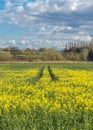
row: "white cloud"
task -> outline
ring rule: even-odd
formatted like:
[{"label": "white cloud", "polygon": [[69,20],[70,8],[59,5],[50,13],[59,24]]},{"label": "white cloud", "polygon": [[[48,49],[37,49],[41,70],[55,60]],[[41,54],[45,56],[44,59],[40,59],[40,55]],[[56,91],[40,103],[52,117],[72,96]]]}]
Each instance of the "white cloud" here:
[{"label": "white cloud", "polygon": [[76,1],[72,0],[71,3],[71,10],[74,11],[83,11],[84,9],[84,11],[92,6],[93,6],[93,1],[91,0],[74,0]]},{"label": "white cloud", "polygon": [[9,40],[9,43],[15,45],[16,45],[16,41],[14,40]]},{"label": "white cloud", "polygon": [[92,38],[91,35],[90,37],[88,33],[81,31],[79,32],[74,34],[73,39],[73,40],[78,41],[80,41],[83,42],[81,41],[90,42]]},{"label": "white cloud", "polygon": [[20,43],[24,45],[29,43],[30,42],[26,40],[22,40]]},{"label": "white cloud", "polygon": [[7,1],[5,5],[6,8],[8,9],[12,7],[14,5],[9,1]]},{"label": "white cloud", "polygon": [[24,11],[24,7],[23,6],[19,6],[16,8],[16,12],[19,13],[23,12]]},{"label": "white cloud", "polygon": [[[0,11],[0,22],[6,22],[10,24],[15,24],[20,27],[21,26],[25,27],[23,28],[28,28],[28,33],[29,35],[27,39],[25,39],[19,40],[21,45],[27,45],[31,43],[36,44],[40,45],[38,44],[44,45],[44,43],[47,45],[52,45],[53,43],[57,45],[58,43],[61,47],[61,44],[66,42],[67,41],[80,41],[84,40],[84,39],[88,41],[91,39],[91,35],[93,35],[93,31],[91,31],[93,27],[93,13],[92,9],[93,5],[93,0],[47,0],[37,0],[32,2],[28,0],[6,0],[6,7],[4,10]],[[11,40],[10,43],[15,44],[17,44],[15,40]],[[83,34],[80,32],[84,32]],[[87,13],[87,17],[86,15]]]},{"label": "white cloud", "polygon": [[[51,1],[52,0],[37,0],[33,2],[29,2],[28,0],[7,0],[6,3],[6,7],[5,11],[1,11],[2,20],[5,20],[5,22],[12,23],[12,25],[14,21],[14,24],[18,23],[20,25],[24,24],[25,25],[33,23],[46,23],[48,22],[49,24],[58,23],[58,22],[63,23],[61,22],[65,23],[72,20],[70,19],[73,19],[74,20],[76,16],[74,15],[76,14],[72,14],[73,11],[80,12],[81,10],[81,13],[77,16],[81,15],[84,9],[84,14],[88,8],[89,9],[92,5],[93,7],[93,1],[91,0],[82,0],[84,1],[78,0],[57,0],[59,1],[55,0]],[[14,16],[12,17],[15,17],[15,20],[12,20],[11,15],[12,12]],[[81,18],[81,19],[83,19],[83,15]],[[77,23],[79,21],[76,21],[76,25]]]}]

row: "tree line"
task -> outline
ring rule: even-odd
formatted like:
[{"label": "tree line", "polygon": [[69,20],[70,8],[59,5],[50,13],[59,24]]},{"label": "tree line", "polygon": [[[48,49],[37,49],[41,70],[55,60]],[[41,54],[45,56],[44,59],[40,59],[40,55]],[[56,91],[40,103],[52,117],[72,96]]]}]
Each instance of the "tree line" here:
[{"label": "tree line", "polygon": [[20,49],[17,47],[10,47],[0,48],[0,61],[26,61],[30,62],[39,61],[69,61],[67,60],[72,61],[93,61],[93,43],[89,43],[91,44],[70,44],[66,45],[66,47],[62,50],[56,50],[52,48],[48,49],[47,48],[31,49],[30,48]]}]

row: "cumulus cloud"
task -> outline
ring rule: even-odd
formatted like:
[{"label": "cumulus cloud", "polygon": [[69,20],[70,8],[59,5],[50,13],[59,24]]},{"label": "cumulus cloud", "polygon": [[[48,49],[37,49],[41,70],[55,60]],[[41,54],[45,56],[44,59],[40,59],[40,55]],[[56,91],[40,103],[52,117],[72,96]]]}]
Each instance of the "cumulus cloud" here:
[{"label": "cumulus cloud", "polygon": [[91,40],[91,36],[90,36],[86,33],[82,31],[81,32],[75,33],[73,37],[73,40],[77,41],[90,42]]},{"label": "cumulus cloud", "polygon": [[11,8],[13,4],[9,1],[7,1],[5,5],[5,6],[7,9]]},{"label": "cumulus cloud", "polygon": [[19,6],[16,8],[16,12],[19,13],[23,12],[24,11],[24,7],[23,6]]},{"label": "cumulus cloud", "polygon": [[11,45],[15,45],[16,43],[16,41],[14,40],[10,40],[8,41]]},{"label": "cumulus cloud", "polygon": [[[38,44],[38,46],[40,45],[57,46],[62,45],[66,42],[73,41],[85,41],[90,41],[92,36],[93,36],[93,11],[92,12],[93,4],[93,0],[47,0],[4,0],[6,1],[4,9],[0,11],[0,22],[4,22],[12,25],[14,24],[20,27],[28,28],[28,38],[26,39],[19,40],[21,45],[30,45],[30,43],[36,45]],[[12,44],[16,44],[18,43],[12,40],[11,41]]]},{"label": "cumulus cloud", "polygon": [[29,43],[30,42],[26,40],[23,40],[19,42],[24,45]]},{"label": "cumulus cloud", "polygon": [[[80,17],[82,21],[82,19],[85,18],[84,20],[88,19],[87,18],[84,14],[86,14],[88,10],[89,11],[92,6],[93,8],[93,1],[91,0],[87,1],[87,0],[56,0],[50,1],[52,0],[38,0],[31,2],[32,1],[23,0],[25,1],[18,0],[12,1],[14,0],[8,0],[6,3],[6,13],[2,12],[4,17],[2,18],[6,17],[7,20],[12,20],[8,18],[11,12],[15,14],[13,15],[16,15],[17,21],[20,25],[20,20],[22,25],[23,21],[24,18],[24,24],[28,24],[33,21],[36,22],[49,22],[50,24],[55,23],[59,23],[57,22],[63,23],[61,22],[68,24],[68,20],[72,22],[72,23],[74,22],[70,20],[76,20],[74,21],[78,24]],[[90,19],[92,15],[92,11],[88,17],[89,20]],[[78,22],[77,20],[78,18]]]}]

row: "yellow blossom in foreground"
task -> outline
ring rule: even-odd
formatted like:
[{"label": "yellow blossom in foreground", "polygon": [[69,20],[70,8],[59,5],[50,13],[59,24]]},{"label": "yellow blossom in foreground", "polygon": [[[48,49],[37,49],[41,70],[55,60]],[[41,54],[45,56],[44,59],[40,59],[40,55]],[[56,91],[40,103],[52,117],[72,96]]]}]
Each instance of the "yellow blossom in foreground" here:
[{"label": "yellow blossom in foreground", "polygon": [[30,79],[34,77],[38,72],[38,68],[31,69],[19,71],[12,71],[6,70],[8,71],[3,71],[3,77],[1,81],[0,82],[0,115],[2,115],[2,110],[7,112],[7,113],[11,111],[18,111],[19,109],[19,112],[23,111],[28,112],[35,110],[38,108],[42,109],[43,111],[48,112],[50,113],[54,111],[66,113],[71,113],[78,110],[78,112],[81,112],[83,108],[85,112],[92,111],[93,111],[93,72],[82,70],[71,70],[67,69],[53,68],[53,72],[59,77],[59,81],[57,82],[51,80],[49,73],[45,67],[45,69],[43,73],[43,77],[34,85],[30,82]]}]

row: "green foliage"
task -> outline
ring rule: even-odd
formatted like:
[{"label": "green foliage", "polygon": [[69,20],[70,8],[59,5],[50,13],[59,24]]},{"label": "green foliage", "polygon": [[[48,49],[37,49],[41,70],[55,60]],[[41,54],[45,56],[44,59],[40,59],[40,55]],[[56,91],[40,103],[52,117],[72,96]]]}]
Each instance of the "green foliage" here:
[{"label": "green foliage", "polygon": [[92,61],[93,60],[93,56],[92,51],[93,53],[92,49],[93,51],[93,45],[89,44],[85,44],[77,45],[75,44],[71,46],[67,49],[65,49],[63,54],[65,59],[65,60],[78,61],[88,61],[88,60]]},{"label": "green foliage", "polygon": [[12,59],[12,55],[8,52],[6,52],[0,51],[0,61],[7,61]]},{"label": "green foliage", "polygon": [[93,61],[93,49],[90,49],[89,53],[88,54],[88,60],[92,61],[91,60]]},{"label": "green foliage", "polygon": [[73,44],[69,46],[70,47],[63,50],[56,50],[51,48],[49,49],[45,48],[41,48],[37,50],[28,48],[24,49],[20,49],[17,47],[11,47],[0,49],[0,60],[3,61],[25,61],[32,62],[49,61],[64,61],[62,60],[68,61],[66,60],[73,61],[93,61],[93,45],[91,44],[83,44],[79,45]]}]

